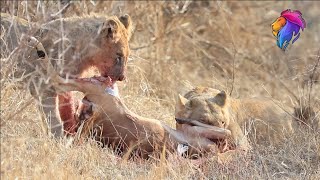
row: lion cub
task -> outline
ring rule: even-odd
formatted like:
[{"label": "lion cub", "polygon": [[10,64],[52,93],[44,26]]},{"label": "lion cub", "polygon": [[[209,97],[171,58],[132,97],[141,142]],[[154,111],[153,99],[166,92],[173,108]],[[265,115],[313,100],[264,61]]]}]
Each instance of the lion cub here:
[{"label": "lion cub", "polygon": [[40,25],[39,23],[29,23],[26,20],[3,13],[1,13],[1,44],[2,42],[1,51],[7,54],[14,54],[10,58],[17,70],[9,74],[17,79],[22,79],[22,83],[29,89],[31,93],[38,101],[42,119],[47,121],[51,133],[56,137],[61,137],[66,134],[74,134],[74,128],[76,123],[74,117],[75,108],[72,94],[69,92],[62,94],[58,94],[52,86],[48,86],[40,76],[35,76],[39,66],[37,59],[39,55],[31,48],[27,46],[26,37],[33,36],[37,38],[43,45],[49,57],[50,62],[54,65],[60,75],[67,78],[72,77],[80,77],[92,67],[96,68],[100,76],[111,78],[113,82],[125,80],[125,73],[130,52],[129,41],[132,31],[132,23],[129,15],[124,15],[120,17],[112,16],[108,17],[99,15],[93,16],[73,17],[57,19]]},{"label": "lion cub", "polygon": [[[296,123],[291,116],[288,109],[286,107],[282,107],[271,100],[254,98],[248,99],[234,99],[228,96],[225,91],[222,91],[205,87],[198,87],[187,93],[184,97],[180,96],[178,102],[177,101],[176,117],[191,120],[197,120],[210,125],[221,127],[231,130],[232,137],[231,140],[236,147],[246,149],[250,147],[246,137],[247,133],[251,142],[268,145],[269,144],[276,145],[294,132],[294,127]],[[181,125],[177,124],[177,129],[179,129]]]}]

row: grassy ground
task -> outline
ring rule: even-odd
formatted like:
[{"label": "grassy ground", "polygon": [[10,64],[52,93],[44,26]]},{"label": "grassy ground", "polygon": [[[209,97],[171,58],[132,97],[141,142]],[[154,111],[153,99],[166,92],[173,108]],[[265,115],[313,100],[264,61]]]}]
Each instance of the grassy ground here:
[{"label": "grassy ground", "polygon": [[[320,102],[319,68],[315,68],[320,44],[319,2],[314,1],[282,2],[256,2],[252,1],[236,2],[215,1],[211,2],[148,2],[106,1],[97,3],[89,2],[74,2],[66,11],[64,16],[82,16],[93,12],[106,15],[127,13],[132,17],[135,29],[130,43],[132,54],[128,67],[128,80],[119,83],[120,92],[128,107],[140,115],[156,118],[174,126],[175,97],[186,92],[195,86],[207,86],[232,91],[232,97],[271,97],[293,107],[310,104],[319,117]],[[167,160],[131,161],[123,161],[107,149],[101,149],[93,141],[71,147],[66,140],[57,142],[49,138],[42,132],[40,119],[34,101],[26,90],[19,90],[13,80],[1,74],[1,179],[74,179],[78,178],[111,179],[320,179],[320,132],[310,131],[306,128],[299,130],[279,148],[256,146],[250,155],[237,157],[228,163],[219,164],[212,155],[197,161],[181,158],[173,154]],[[281,11],[288,8],[300,10],[307,22],[307,28],[302,32],[299,40],[285,52],[276,47],[276,41],[272,35],[270,25],[279,15]],[[53,2],[39,3],[37,1],[19,2],[6,1],[1,4],[1,11],[16,15],[40,23],[50,14],[55,14],[59,9],[59,4]],[[7,68],[5,59],[10,54],[1,52],[1,66]]]}]

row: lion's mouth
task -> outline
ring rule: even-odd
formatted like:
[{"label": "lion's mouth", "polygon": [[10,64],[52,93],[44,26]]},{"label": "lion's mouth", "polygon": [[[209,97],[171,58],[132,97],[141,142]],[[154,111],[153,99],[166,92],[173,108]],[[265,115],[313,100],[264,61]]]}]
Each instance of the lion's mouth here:
[{"label": "lion's mouth", "polygon": [[101,76],[107,78],[107,77],[111,78],[112,82],[115,83],[117,81],[121,81],[125,80],[125,75],[124,74],[116,75],[108,73],[101,73]]},{"label": "lion's mouth", "polygon": [[125,76],[124,75],[120,75],[118,78],[118,81],[122,81],[125,80]]},{"label": "lion's mouth", "polygon": [[108,76],[112,81],[113,82],[115,83],[117,81],[121,81],[125,80],[125,76],[123,75],[117,76],[107,75],[102,76],[107,78]]}]

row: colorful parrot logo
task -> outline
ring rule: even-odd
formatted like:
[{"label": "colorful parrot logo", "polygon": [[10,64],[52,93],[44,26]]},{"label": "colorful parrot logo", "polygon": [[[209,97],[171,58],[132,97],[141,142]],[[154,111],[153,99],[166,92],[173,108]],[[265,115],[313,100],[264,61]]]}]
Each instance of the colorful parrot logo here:
[{"label": "colorful parrot logo", "polygon": [[304,19],[303,20],[301,11],[288,9],[282,12],[281,11],[281,16],[278,18],[271,24],[272,30],[273,35],[277,38],[277,46],[283,50],[284,52],[290,43],[292,40],[292,45],[300,36],[300,27],[302,30],[306,27],[306,23]]}]

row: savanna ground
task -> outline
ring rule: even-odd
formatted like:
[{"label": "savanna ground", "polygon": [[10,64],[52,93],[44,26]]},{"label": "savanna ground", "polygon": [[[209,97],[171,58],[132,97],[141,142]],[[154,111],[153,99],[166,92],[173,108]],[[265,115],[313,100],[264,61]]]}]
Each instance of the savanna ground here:
[{"label": "savanna ground", "polygon": [[[319,82],[320,71],[317,65],[320,46],[320,2],[313,1],[259,2],[214,1],[154,2],[105,1],[101,2],[90,1],[84,2],[76,1],[64,12],[63,16],[81,16],[93,13],[116,15],[127,13],[132,17],[135,29],[130,44],[132,53],[128,67],[128,77],[126,81],[118,83],[121,95],[129,108],[140,115],[156,118],[174,126],[175,99],[178,94],[183,94],[195,86],[210,86],[232,92],[232,97],[256,97],[267,96],[293,107],[310,105],[317,116],[319,116],[320,89]],[[109,150],[100,148],[97,144],[91,141],[80,145],[70,145],[65,141],[56,141],[47,137],[41,130],[41,122],[34,101],[26,90],[15,88],[15,80],[1,75],[1,179],[74,179],[78,178],[111,179],[320,179],[320,133],[305,127],[298,131],[279,148],[256,146],[250,155],[237,157],[228,163],[220,164],[213,158],[207,157],[200,166],[192,160],[180,158],[176,155],[171,155],[168,160],[131,161],[123,161]],[[278,17],[281,11],[288,8],[301,10],[307,23],[307,28],[302,32],[299,40],[285,52],[276,47],[276,41],[271,32],[270,24]],[[33,22],[44,23],[47,17],[56,13],[65,5],[52,1],[44,3],[33,1],[5,2],[1,1],[1,11],[17,15]],[[6,67],[6,58],[8,54],[1,53],[1,73]]]}]

